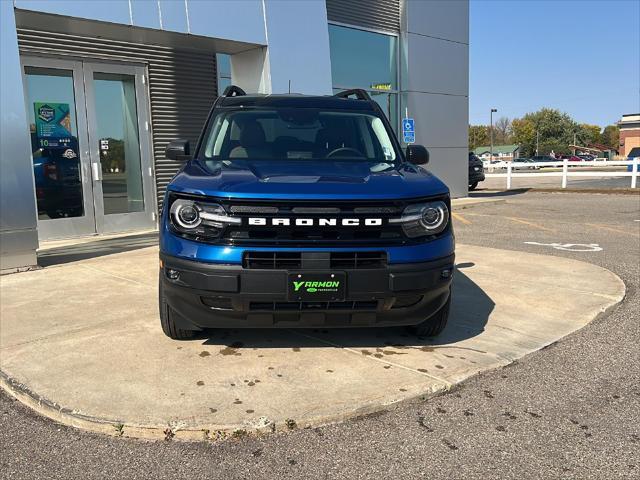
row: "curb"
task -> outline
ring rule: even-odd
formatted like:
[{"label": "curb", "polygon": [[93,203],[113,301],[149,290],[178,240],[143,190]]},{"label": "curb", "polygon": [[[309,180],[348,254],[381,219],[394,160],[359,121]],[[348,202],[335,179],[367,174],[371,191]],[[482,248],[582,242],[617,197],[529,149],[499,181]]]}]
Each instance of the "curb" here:
[{"label": "curb", "polygon": [[184,426],[182,421],[171,422],[164,426],[146,426],[133,424],[81,414],[58,404],[34,392],[24,385],[0,370],[0,388],[18,401],[38,414],[63,425],[76,428],[87,432],[116,437],[131,438],[143,440],[173,440],[189,442],[206,441],[219,441],[232,438],[290,432],[299,429],[308,429],[360,419],[386,411],[387,407],[419,398],[423,399],[432,398],[443,394],[474,377],[474,375],[457,384],[443,386],[437,389],[387,403],[372,405],[336,415],[323,416],[306,420],[299,423],[293,419],[288,419],[282,422],[272,422],[265,418],[263,425],[203,425],[199,427]]}]

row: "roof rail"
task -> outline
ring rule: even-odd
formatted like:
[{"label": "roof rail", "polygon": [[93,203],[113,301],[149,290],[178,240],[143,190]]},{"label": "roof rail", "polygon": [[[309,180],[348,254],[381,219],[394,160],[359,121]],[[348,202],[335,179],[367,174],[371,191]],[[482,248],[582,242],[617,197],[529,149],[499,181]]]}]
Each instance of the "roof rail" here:
[{"label": "roof rail", "polygon": [[362,89],[349,89],[351,90],[346,90],[335,94],[334,96],[340,98],[347,98],[351,96],[355,95],[358,100],[372,101],[372,99],[366,91]]},{"label": "roof rail", "polygon": [[246,92],[242,89],[239,87],[235,85],[228,85],[223,92],[222,96],[226,97],[239,96],[245,96]]}]

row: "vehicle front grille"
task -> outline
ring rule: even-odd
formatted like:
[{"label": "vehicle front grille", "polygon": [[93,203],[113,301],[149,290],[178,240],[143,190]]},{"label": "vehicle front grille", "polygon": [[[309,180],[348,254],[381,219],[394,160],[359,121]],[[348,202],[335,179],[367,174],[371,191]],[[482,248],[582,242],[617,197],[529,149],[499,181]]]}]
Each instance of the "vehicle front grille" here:
[{"label": "vehicle front grille", "polygon": [[[260,201],[221,201],[227,211],[243,220],[243,224],[228,226],[222,235],[222,239],[232,244],[251,244],[288,245],[303,246],[307,245],[364,244],[378,243],[385,244],[402,243],[407,240],[399,224],[390,224],[386,220],[401,216],[406,202],[389,200],[382,202],[360,201],[356,202],[298,201],[285,202],[281,201],[268,202]],[[266,219],[266,225],[248,225],[248,218],[257,217]],[[372,226],[365,226],[364,221],[368,218],[382,219],[382,225]],[[305,226],[295,225],[295,220],[302,218],[312,220],[315,226]],[[343,219],[358,219],[362,224],[358,226],[345,226],[341,223]],[[292,224],[273,226],[270,221],[274,219],[288,219]],[[319,225],[319,219],[335,219],[336,225]]]},{"label": "vehicle front grille", "polygon": [[249,307],[250,310],[279,311],[328,310],[376,310],[378,305],[378,301],[360,301],[326,302],[315,302],[310,301],[306,302],[250,302]]},{"label": "vehicle front grille", "polygon": [[[382,268],[386,267],[388,262],[386,252],[382,251],[349,251],[345,252],[328,252],[324,255],[328,257],[324,263],[324,268],[345,270]],[[243,267],[249,269],[278,269],[282,270],[299,269],[306,267],[303,257],[303,253],[299,252],[257,251],[246,251],[243,257]],[[324,262],[313,257],[312,261],[318,269],[318,262]]]}]

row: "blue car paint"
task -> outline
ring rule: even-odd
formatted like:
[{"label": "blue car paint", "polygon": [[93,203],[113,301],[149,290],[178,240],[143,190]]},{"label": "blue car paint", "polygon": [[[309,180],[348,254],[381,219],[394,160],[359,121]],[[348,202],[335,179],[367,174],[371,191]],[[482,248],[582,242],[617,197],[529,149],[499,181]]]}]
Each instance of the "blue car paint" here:
[{"label": "blue car paint", "polygon": [[280,200],[298,199],[303,200],[356,200],[421,198],[449,193],[447,186],[431,173],[409,163],[386,164],[363,162],[292,160],[275,161],[269,160],[236,160],[228,162],[212,162],[208,165],[198,160],[187,163],[171,182],[169,190],[176,192],[222,198]]},{"label": "blue car paint", "polygon": [[[383,166],[366,162],[274,161],[259,161],[237,160],[224,164],[217,162],[208,165],[198,160],[192,160],[187,163],[171,182],[167,192],[175,192],[227,199],[253,199],[276,200],[298,199],[337,200],[403,199],[422,198],[449,193],[446,185],[426,170],[405,162]],[[428,242],[403,246],[344,248],[330,247],[315,248],[251,247],[207,244],[186,239],[176,235],[169,229],[168,212],[164,209],[160,234],[160,248],[162,252],[175,257],[204,263],[241,264],[244,251],[377,251],[385,249],[390,264],[426,262],[454,254],[455,242],[452,231],[439,238]]]}]

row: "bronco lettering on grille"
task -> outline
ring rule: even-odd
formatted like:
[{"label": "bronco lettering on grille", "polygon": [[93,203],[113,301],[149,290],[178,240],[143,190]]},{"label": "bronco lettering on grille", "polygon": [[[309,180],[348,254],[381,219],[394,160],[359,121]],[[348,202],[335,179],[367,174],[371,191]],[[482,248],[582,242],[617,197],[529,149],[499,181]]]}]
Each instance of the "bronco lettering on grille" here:
[{"label": "bronco lettering on grille", "polygon": [[378,227],[383,225],[383,218],[345,218],[341,219],[331,218],[292,218],[282,217],[284,218],[248,217],[248,225],[255,226],[289,226],[308,227],[317,226],[321,227],[326,226],[337,226],[337,225],[353,227],[354,226],[365,226]]}]

